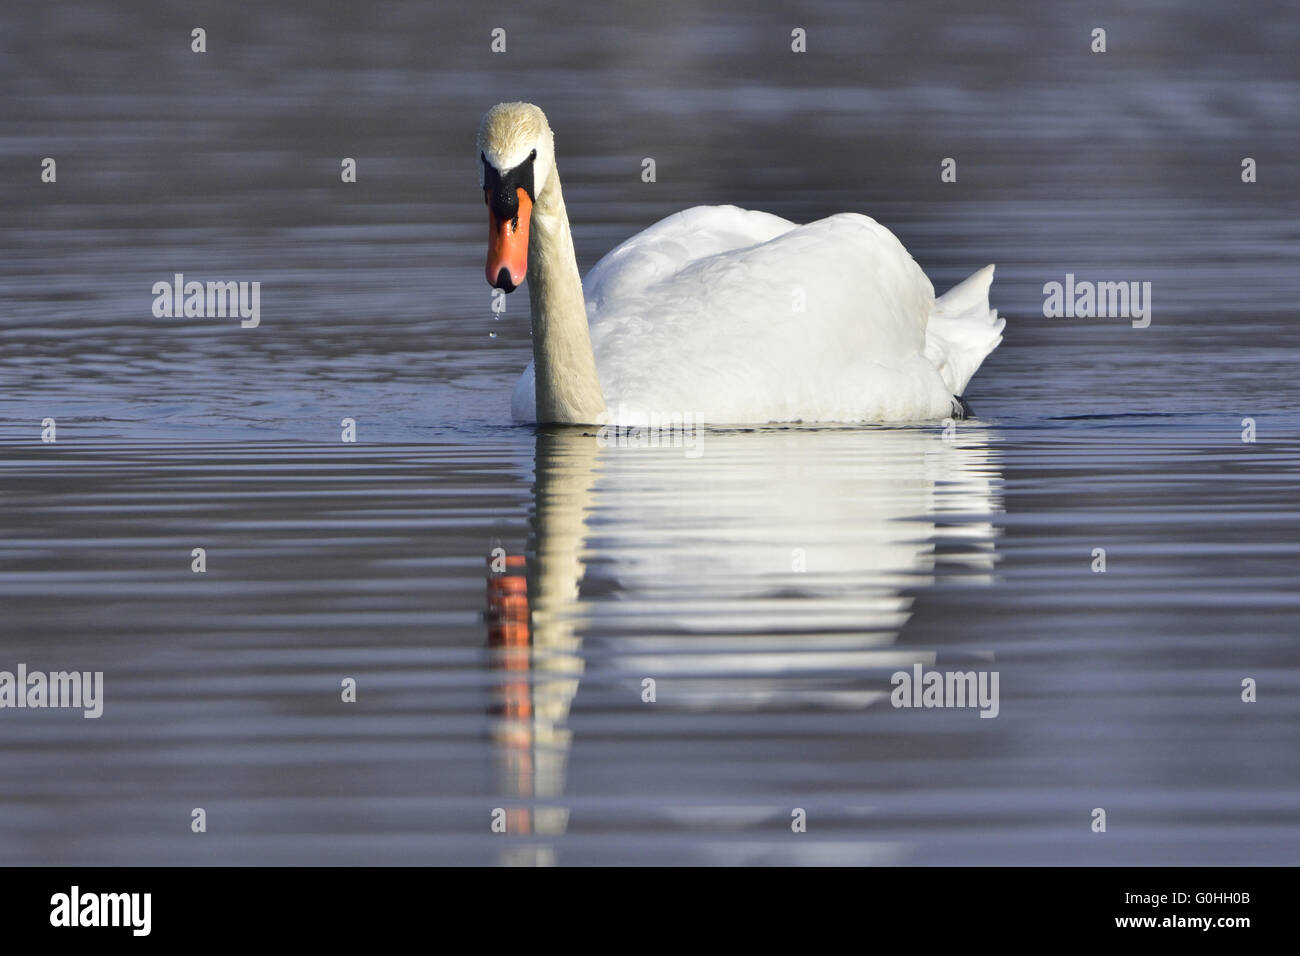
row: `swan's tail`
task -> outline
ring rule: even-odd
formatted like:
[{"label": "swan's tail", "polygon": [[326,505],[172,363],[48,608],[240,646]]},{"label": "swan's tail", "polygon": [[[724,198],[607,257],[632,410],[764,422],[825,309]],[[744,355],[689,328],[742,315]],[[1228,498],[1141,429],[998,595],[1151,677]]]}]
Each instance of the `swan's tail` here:
[{"label": "swan's tail", "polygon": [[987,265],[936,299],[928,322],[925,354],[938,370],[954,396],[963,396],[968,383],[985,358],[1000,344],[1005,323],[989,305],[988,294],[994,271],[994,265]]}]

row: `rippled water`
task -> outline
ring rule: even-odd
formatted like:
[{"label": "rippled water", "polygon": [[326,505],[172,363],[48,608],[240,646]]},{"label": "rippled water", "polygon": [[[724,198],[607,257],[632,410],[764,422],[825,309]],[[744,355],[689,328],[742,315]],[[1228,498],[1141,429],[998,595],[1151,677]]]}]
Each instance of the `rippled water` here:
[{"label": "rippled water", "polygon": [[[494,16],[399,2],[320,15],[304,4],[237,4],[207,20],[210,53],[189,53],[190,13],[165,5],[122,13],[92,3],[3,21],[0,281],[0,668],[104,670],[105,714],[0,709],[0,861],[8,863],[1295,863],[1299,823],[1300,421],[1296,391],[1297,103],[1295,13],[1264,3],[1255,18],[1179,4],[1090,12],[995,3],[976,11],[827,4],[807,16],[809,54],[788,54],[789,15],[738,4],[611,8],[607,22],[569,26],[558,4],[509,13],[510,53],[486,52]],[[530,351],[524,297],[494,318],[482,276],[483,218],[472,166],[472,135],[483,108],[519,96],[541,103],[554,124],[581,265],[667,213],[695,202],[735,202],[806,220],[849,208],[869,212],[900,236],[940,289],[995,261],[994,305],[1008,318],[1006,339],[967,392],[979,418],[957,427],[706,430],[696,450],[604,448],[584,429],[534,429],[509,422],[509,392]],[[152,317],[151,284],[174,275],[262,281],[262,324]],[[1065,276],[1153,282],[1152,326],[1042,316],[1042,285]],[[999,672],[1000,714],[890,707],[891,674],[914,666]],[[1086,53],[1094,19],[1108,27],[1110,54]],[[358,157],[358,183],[338,183],[339,157]],[[958,184],[939,184],[938,160],[958,157]],[[58,157],[58,184],[39,183],[39,158]],[[1259,159],[1259,183],[1240,183],[1241,157]],[[487,566],[495,547],[518,559],[501,575]],[[658,183],[640,182],[641,157],[657,157]],[[357,419],[358,442],[339,442],[342,417]],[[190,833],[192,808],[208,811],[208,833]],[[1258,703],[1240,701],[1244,677],[1258,681]],[[1089,831],[1095,807],[1107,809],[1107,833]],[[57,420],[57,443],[41,442],[42,419]],[[807,833],[791,833],[792,809],[807,811]],[[189,569],[195,547],[207,549],[207,573]]]}]

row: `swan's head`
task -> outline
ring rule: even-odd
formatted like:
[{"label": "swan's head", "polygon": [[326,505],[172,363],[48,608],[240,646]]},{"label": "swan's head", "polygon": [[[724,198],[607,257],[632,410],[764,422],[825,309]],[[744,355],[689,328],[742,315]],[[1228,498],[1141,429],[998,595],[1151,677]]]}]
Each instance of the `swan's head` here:
[{"label": "swan's head", "polygon": [[488,208],[490,229],[486,276],[490,285],[510,292],[523,283],[527,270],[529,225],[534,203],[554,170],[553,134],[541,109],[529,103],[515,102],[495,105],[484,116],[477,136],[477,159],[480,182]]}]

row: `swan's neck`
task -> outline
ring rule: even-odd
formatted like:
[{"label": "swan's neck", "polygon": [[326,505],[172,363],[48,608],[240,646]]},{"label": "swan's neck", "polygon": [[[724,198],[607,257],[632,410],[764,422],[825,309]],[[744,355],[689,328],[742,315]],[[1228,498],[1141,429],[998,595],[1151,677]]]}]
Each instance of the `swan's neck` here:
[{"label": "swan's neck", "polygon": [[538,196],[531,216],[527,278],[529,290],[535,370],[537,422],[542,423],[596,424],[606,409],[591,344],[580,276],[558,176],[553,169],[546,186]]}]

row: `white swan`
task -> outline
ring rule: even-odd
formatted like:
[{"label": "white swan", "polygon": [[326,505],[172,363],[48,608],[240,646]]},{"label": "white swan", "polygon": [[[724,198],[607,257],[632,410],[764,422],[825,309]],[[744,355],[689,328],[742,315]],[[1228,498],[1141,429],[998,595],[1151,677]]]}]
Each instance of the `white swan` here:
[{"label": "white swan", "polygon": [[674,214],[616,247],[581,281],[554,157],[553,135],[542,109],[527,103],[501,103],[486,112],[477,139],[480,181],[489,210],[490,232],[486,274],[490,284],[509,292],[528,279],[535,358],[515,388],[511,411],[517,420],[577,424],[641,424],[650,418],[720,424],[808,421],[839,422],[930,420],[962,415],[965,386],[986,356],[999,344],[1004,323],[987,304],[994,266],[985,267],[936,300],[931,283],[892,232],[865,215],[845,213],[805,225],[731,206],[696,207]]}]

